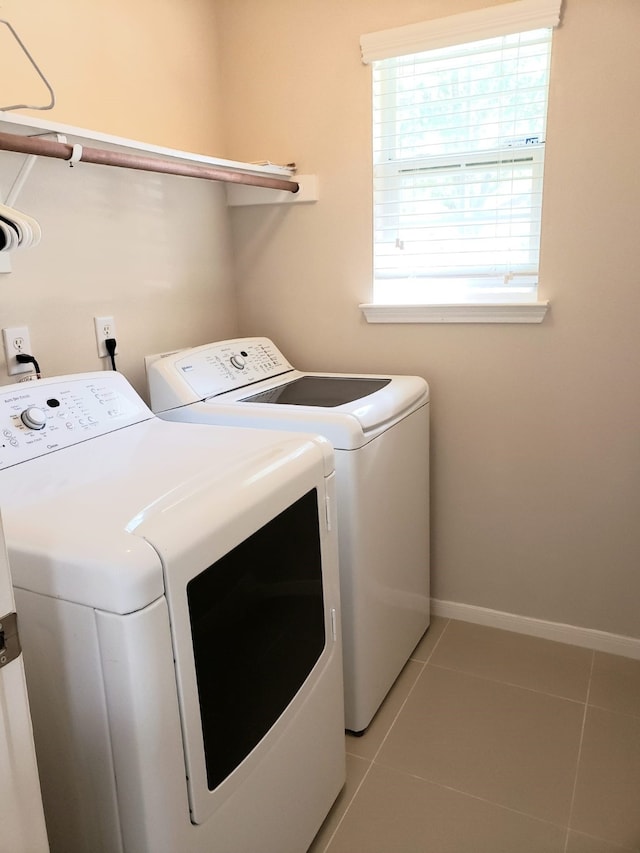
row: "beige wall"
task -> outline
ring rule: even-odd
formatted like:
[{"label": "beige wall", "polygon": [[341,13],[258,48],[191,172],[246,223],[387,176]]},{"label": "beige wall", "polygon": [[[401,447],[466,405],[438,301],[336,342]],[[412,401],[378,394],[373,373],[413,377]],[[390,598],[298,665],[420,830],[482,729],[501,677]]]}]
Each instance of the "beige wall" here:
[{"label": "beige wall", "polygon": [[[56,106],[50,111],[31,114],[58,122],[179,149],[223,157],[218,104],[215,5],[211,0],[111,0],[107,3],[90,0],[1,0],[0,18],[10,21],[56,92]],[[3,24],[0,28],[0,106],[17,103],[42,104],[48,101],[47,91]]]},{"label": "beige wall", "polygon": [[301,171],[319,174],[322,200],[313,206],[238,209],[232,215],[242,333],[271,335],[295,364],[306,369],[407,372],[425,375],[432,388],[433,593],[436,597],[640,638],[640,312],[637,268],[640,171],[634,166],[640,141],[640,115],[635,108],[640,81],[637,47],[640,36],[640,4],[635,0],[565,0],[564,20],[554,39],[540,295],[551,300],[551,312],[541,326],[493,325],[367,325],[357,306],[371,296],[370,70],[359,62],[359,34],[480,6],[480,0],[218,0],[226,141],[236,157],[298,163]]},{"label": "beige wall", "polygon": [[[232,283],[228,216],[222,184],[81,164],[71,170],[66,163],[42,159],[38,161],[15,206],[36,218],[44,229],[40,247],[12,253],[13,273],[0,276],[0,326],[28,325],[35,354],[47,375],[104,369],[107,365],[97,355],[92,317],[114,315],[119,349],[118,367],[142,394],[145,390],[143,356],[236,333],[236,301]],[[54,85],[58,104],[53,111],[37,114],[41,118],[168,146],[223,156],[216,82],[216,32],[210,0],[186,0],[178,4],[162,0],[100,3],[1,0],[0,17],[9,19]],[[9,71],[0,75],[0,104],[42,101],[43,93],[27,63],[13,47],[5,26],[0,27],[0,61]],[[0,201],[4,199],[24,157],[0,152]],[[0,352],[0,385],[15,381],[4,374],[4,352]]]},{"label": "beige wall", "polygon": [[[640,86],[637,44],[640,33],[640,4],[633,0],[565,0],[564,21],[555,38],[550,111],[541,292],[553,305],[543,326],[368,326],[356,307],[371,294],[371,232],[369,70],[359,62],[359,34],[477,7],[481,0],[205,0],[97,4],[66,0],[0,0],[0,16],[11,19],[55,85],[59,104],[50,119],[180,148],[247,160],[297,161],[301,171],[319,174],[322,200],[314,205],[233,210],[234,274],[226,210],[221,187],[187,179],[147,176],[40,160],[17,205],[41,220],[45,236],[39,249],[13,254],[14,273],[1,277],[0,325],[29,324],[35,351],[47,374],[99,369],[91,317],[111,313],[117,320],[121,370],[143,391],[143,354],[242,333],[270,334],[302,368],[420,373],[432,388],[433,459],[433,589],[438,598],[640,637],[640,460],[637,425],[640,421],[637,259],[640,170],[633,167],[640,138],[640,118],[634,108]],[[23,99],[20,78],[0,72],[0,101]],[[5,191],[20,163],[18,155],[0,154],[0,193]],[[7,41],[0,41],[0,71],[8,55]],[[238,326],[233,273],[240,302]],[[20,94],[4,89],[15,81]]]}]

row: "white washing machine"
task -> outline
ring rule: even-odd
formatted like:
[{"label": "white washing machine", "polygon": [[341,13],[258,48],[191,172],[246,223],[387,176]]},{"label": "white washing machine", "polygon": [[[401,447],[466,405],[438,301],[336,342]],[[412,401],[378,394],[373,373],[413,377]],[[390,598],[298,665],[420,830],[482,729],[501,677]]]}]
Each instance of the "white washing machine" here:
[{"label": "white washing machine", "polygon": [[119,373],[101,372],[7,386],[0,389],[0,500],[13,576],[19,634],[23,649],[47,827],[52,853],[305,853],[345,780],[344,731],[333,454],[329,441],[318,437],[169,423],[156,418]]},{"label": "white washing machine", "polygon": [[335,448],[338,501],[338,529],[342,599],[346,729],[356,733],[364,731],[430,622],[429,561],[429,389],[425,380],[417,376],[302,373],[294,368],[267,338],[241,338],[147,359],[147,372],[152,410],[167,420],[322,433]]}]

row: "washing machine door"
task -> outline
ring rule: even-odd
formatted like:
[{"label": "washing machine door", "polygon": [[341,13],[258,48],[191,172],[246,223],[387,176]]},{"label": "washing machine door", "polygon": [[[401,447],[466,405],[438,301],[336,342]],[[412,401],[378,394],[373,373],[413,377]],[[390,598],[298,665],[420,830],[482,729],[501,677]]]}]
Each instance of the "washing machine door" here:
[{"label": "washing machine door", "polygon": [[238,465],[233,477],[210,485],[199,494],[172,494],[169,502],[160,501],[135,531],[154,547],[162,560],[174,648],[192,821],[199,825],[220,809],[259,765],[313,692],[313,671],[321,670],[338,648],[334,623],[340,616],[335,531],[329,532],[323,450],[313,441],[294,440],[288,453]]},{"label": "washing machine door", "polygon": [[0,849],[20,853],[45,853],[49,851],[37,767],[23,662],[17,630],[18,624],[1,520],[0,517],[0,705],[2,709],[0,735]]}]

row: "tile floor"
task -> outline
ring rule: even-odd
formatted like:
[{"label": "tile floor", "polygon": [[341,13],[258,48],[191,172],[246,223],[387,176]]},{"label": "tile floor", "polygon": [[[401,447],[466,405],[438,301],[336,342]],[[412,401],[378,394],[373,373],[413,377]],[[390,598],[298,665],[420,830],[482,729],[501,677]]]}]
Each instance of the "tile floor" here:
[{"label": "tile floor", "polygon": [[348,781],[308,853],[623,853],[640,850],[640,661],[481,626],[436,617],[363,737],[346,736]]}]

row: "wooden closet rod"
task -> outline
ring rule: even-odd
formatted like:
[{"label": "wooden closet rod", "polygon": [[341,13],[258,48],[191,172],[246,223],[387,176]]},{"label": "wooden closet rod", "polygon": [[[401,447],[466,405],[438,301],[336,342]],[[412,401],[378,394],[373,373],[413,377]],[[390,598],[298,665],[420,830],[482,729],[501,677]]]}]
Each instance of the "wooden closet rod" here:
[{"label": "wooden closet rod", "polygon": [[[299,184],[293,181],[226,169],[194,164],[175,162],[137,155],[81,146],[80,162],[104,165],[225,182],[229,182],[280,190],[296,193],[299,189]],[[0,133],[0,150],[48,157],[71,161],[74,156],[74,145],[33,137],[14,134]]]}]

